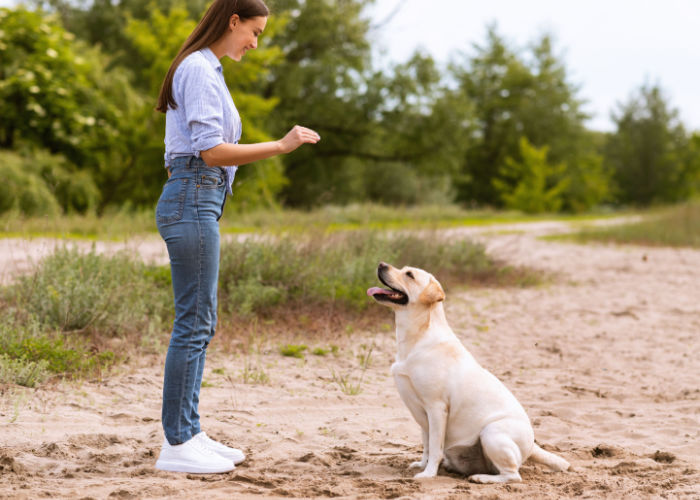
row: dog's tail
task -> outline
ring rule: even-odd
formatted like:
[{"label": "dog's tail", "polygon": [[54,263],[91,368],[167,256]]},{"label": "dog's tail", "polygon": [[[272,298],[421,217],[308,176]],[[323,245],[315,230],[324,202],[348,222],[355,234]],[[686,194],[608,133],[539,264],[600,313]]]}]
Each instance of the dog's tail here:
[{"label": "dog's tail", "polygon": [[555,471],[565,471],[570,468],[570,464],[564,459],[554,454],[544,450],[536,444],[534,444],[532,452],[529,459],[535,462],[543,464]]}]

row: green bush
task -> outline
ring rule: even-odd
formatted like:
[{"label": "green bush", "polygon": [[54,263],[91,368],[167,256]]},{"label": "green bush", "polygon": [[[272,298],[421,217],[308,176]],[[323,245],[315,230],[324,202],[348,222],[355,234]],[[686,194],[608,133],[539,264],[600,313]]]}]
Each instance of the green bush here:
[{"label": "green bush", "polygon": [[171,311],[171,292],[168,280],[157,270],[121,254],[111,256],[97,255],[94,250],[84,254],[73,248],[62,248],[43,260],[34,273],[20,278],[18,283],[8,289],[11,299],[20,304],[46,328],[64,331],[77,331],[91,329],[99,329],[101,333],[116,334],[147,330],[150,323],[162,321]]},{"label": "green bush", "polygon": [[12,151],[0,150],[0,175],[5,180],[0,186],[0,213],[12,210],[27,215],[52,215],[64,213],[85,213],[95,209],[99,198],[99,192],[90,174],[86,170],[79,171],[59,155],[54,155],[42,150],[25,151],[21,154]]},{"label": "green bush", "polygon": [[447,238],[432,232],[392,235],[377,231],[353,231],[333,233],[307,232],[223,244],[221,252],[219,305],[226,312],[246,316],[260,313],[269,314],[276,308],[301,304],[308,306],[325,306],[349,310],[362,311],[371,303],[366,296],[366,289],[377,283],[376,269],[379,262],[383,260],[399,267],[409,265],[425,269],[434,274],[446,286],[472,281],[504,282],[521,284],[522,271],[502,267],[487,256],[483,246],[466,239]]},{"label": "green bush", "polygon": [[0,383],[12,383],[32,387],[42,382],[51,374],[62,374],[67,375],[91,373],[98,369],[108,367],[115,359],[115,354],[110,351],[97,352],[87,347],[85,339],[78,337],[70,337],[70,345],[63,335],[57,332],[47,331],[34,319],[23,314],[18,314],[17,310],[10,309],[0,320]]},{"label": "green bush", "polygon": [[15,153],[7,151],[0,151],[0,177],[2,181],[0,185],[0,214],[12,210],[20,212],[26,215],[46,215],[61,212],[56,199],[40,176],[28,166],[22,157]]},{"label": "green bush", "polygon": [[37,362],[28,361],[22,358],[13,358],[4,353],[0,355],[0,384],[15,384],[27,387],[34,387],[46,380],[48,373],[47,367],[48,362],[41,360]]}]

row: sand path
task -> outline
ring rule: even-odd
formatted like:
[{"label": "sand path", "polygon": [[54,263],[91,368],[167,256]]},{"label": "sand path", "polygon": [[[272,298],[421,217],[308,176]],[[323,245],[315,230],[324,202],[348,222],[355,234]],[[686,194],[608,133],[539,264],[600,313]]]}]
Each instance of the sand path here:
[{"label": "sand path", "polygon": [[[159,472],[153,468],[162,438],[159,419],[162,358],[137,361],[103,380],[59,384],[38,389],[3,388],[0,397],[0,498],[326,498],[619,498],[700,498],[700,251],[601,245],[584,245],[538,240],[536,234],[565,231],[563,223],[511,227],[512,233],[452,229],[482,240],[495,257],[556,273],[557,278],[546,286],[524,289],[449,290],[446,305],[448,321],[470,351],[514,392],[532,419],[538,443],[565,456],[575,468],[570,472],[553,474],[528,463],[521,469],[523,483],[507,485],[477,485],[444,472],[432,480],[414,481],[407,465],[420,457],[420,431],[399,398],[388,371],[395,353],[391,314],[373,331],[343,333],[333,338],[305,342],[314,347],[338,344],[338,354],[297,359],[280,356],[277,342],[259,338],[258,350],[248,355],[227,355],[213,342],[200,402],[203,426],[212,437],[243,448],[250,458],[230,474],[201,476]],[[349,394],[363,372],[358,359],[370,346],[374,347],[357,395]],[[262,372],[270,379],[264,384],[252,383],[255,374]]]}]

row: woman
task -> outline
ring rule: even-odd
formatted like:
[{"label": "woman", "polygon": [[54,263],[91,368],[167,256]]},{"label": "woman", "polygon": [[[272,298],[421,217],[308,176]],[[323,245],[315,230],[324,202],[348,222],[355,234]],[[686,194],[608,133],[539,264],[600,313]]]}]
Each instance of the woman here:
[{"label": "woman", "polygon": [[220,60],[225,55],[238,62],[247,51],[257,48],[257,38],[264,30],[269,12],[262,0],[215,0],[176,56],[164,80],[158,100],[157,110],[166,113],[165,163],[169,176],[157,205],[156,216],[159,231],[167,245],[170,260],[175,306],[175,320],[165,364],[162,417],[165,438],[156,467],[161,470],[196,473],[217,473],[230,471],[245,458],[241,451],[213,441],[199,427],[198,403],[207,346],[215,333],[219,255],[219,223],[227,195],[232,194],[231,187],[237,166],[292,151],[305,143],[316,143],[321,137],[312,130],[297,125],[281,140],[240,146],[241,121],[224,80]]}]

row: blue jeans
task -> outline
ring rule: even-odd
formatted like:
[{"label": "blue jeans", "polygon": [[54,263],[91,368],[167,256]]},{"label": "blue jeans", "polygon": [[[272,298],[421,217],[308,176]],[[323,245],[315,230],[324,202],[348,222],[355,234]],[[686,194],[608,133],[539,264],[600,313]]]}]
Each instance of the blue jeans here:
[{"label": "blue jeans", "polygon": [[175,319],[165,363],[163,394],[162,423],[167,441],[172,445],[184,443],[200,431],[198,404],[207,347],[214,335],[217,318],[217,290],[219,263],[219,221],[226,198],[226,184],[224,170],[217,167],[209,167],[200,159],[191,156],[174,159],[170,164],[171,175],[164,187],[156,208],[156,220],[159,232],[167,246],[170,260],[175,309]]}]

